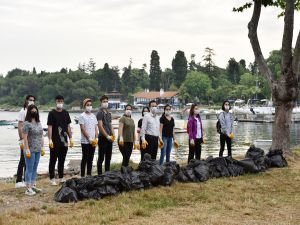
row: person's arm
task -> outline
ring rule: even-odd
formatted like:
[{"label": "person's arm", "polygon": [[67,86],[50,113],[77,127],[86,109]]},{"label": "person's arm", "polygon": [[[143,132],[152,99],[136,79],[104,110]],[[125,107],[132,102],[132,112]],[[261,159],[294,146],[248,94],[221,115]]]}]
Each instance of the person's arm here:
[{"label": "person's arm", "polygon": [[18,130],[19,140],[22,140],[23,139],[22,135],[23,121],[18,121]]},{"label": "person's arm", "polygon": [[191,118],[189,118],[188,123],[189,131],[188,136],[189,134],[189,139],[194,139],[193,136],[193,119]]},{"label": "person's arm", "polygon": [[161,122],[160,125],[160,137],[162,137],[163,124]]},{"label": "person's arm", "polygon": [[86,131],[84,127],[84,124],[80,124],[80,129],[82,133],[86,138],[88,141],[90,138],[94,138],[95,137],[90,137]]},{"label": "person's arm", "polygon": [[52,125],[48,125],[48,139],[51,140],[52,140]]},{"label": "person's arm", "polygon": [[99,134],[98,129],[98,125],[96,123],[95,128],[95,138],[94,136],[95,140],[97,138]]},{"label": "person's arm", "polygon": [[28,150],[29,149],[28,138],[28,134],[26,133],[22,133],[23,138],[24,142],[25,149]]},{"label": "person's arm", "polygon": [[98,125],[99,131],[103,136],[107,137],[108,135],[103,126],[103,124],[102,120],[98,120]]},{"label": "person's arm", "polygon": [[219,116],[219,119],[221,127],[221,133],[222,133],[228,136],[229,134],[227,126],[226,128],[225,116],[224,112],[221,112]]},{"label": "person's arm", "polygon": [[119,137],[123,137],[123,129],[124,125],[123,122],[119,122],[119,124],[118,133]]},{"label": "person's arm", "polygon": [[146,116],[148,115],[144,116],[142,123],[142,128],[141,126],[140,135],[143,143],[145,141],[145,137],[146,131],[148,120],[148,116]]},{"label": "person's arm", "polygon": [[68,124],[68,127],[67,132],[70,140],[71,138],[72,140],[72,132],[70,124]]}]

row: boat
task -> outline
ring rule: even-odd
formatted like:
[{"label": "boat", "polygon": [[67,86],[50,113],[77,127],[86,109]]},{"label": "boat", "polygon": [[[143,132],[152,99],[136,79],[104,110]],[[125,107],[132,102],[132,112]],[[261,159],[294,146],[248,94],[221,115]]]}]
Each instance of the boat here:
[{"label": "boat", "polygon": [[0,120],[0,126],[7,126],[14,125],[14,122],[16,121],[4,120]]}]

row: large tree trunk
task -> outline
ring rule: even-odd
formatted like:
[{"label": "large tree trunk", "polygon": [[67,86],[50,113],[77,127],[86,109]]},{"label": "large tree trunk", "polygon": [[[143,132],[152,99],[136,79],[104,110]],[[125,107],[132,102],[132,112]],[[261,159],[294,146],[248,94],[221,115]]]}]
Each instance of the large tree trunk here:
[{"label": "large tree trunk", "polygon": [[272,135],[272,145],[271,149],[282,149],[285,155],[292,155],[290,148],[290,128],[292,111],[298,96],[298,80],[297,78],[299,70],[300,58],[300,41],[298,36],[297,42],[295,48],[294,57],[292,53],[293,26],[294,22],[294,0],[287,0],[286,3],[284,26],[284,32],[282,42],[281,78],[278,80],[274,80],[274,77],[263,56],[260,46],[257,34],[257,29],[261,12],[261,8],[262,4],[261,0],[254,0],[254,8],[252,17],[248,25],[249,32],[248,34],[255,57],[255,59],[258,65],[260,72],[267,78],[269,86],[272,91],[273,102],[275,107],[275,118]]}]

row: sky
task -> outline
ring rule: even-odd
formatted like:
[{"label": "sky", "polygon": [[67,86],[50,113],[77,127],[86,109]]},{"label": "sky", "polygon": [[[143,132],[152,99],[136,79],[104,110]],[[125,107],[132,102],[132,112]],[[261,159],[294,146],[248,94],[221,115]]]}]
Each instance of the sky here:
[{"label": "sky", "polygon": [[[151,50],[157,50],[159,55],[162,69],[170,67],[177,50],[184,51],[189,62],[191,54],[196,54],[196,62],[201,62],[205,47],[214,48],[215,55],[213,59],[216,65],[226,67],[228,60],[233,57],[238,61],[245,58],[247,65],[255,59],[247,35],[247,25],[251,17],[252,10],[242,13],[231,12],[233,7],[242,4],[244,0],[143,0],[12,0],[0,0],[0,74],[5,75],[10,70],[17,68],[31,71],[34,66],[38,72],[42,70],[49,72],[59,71],[63,67],[75,70],[79,63],[87,63],[91,57],[96,63],[96,69],[102,68],[106,62],[111,66],[117,66],[121,69],[129,64],[131,57],[134,67],[140,68],[145,62],[149,69]],[[283,18],[277,18],[279,10],[275,8],[263,8],[258,33],[264,55],[268,57],[270,51],[281,47],[281,42],[283,26]],[[296,12],[295,19],[294,44],[300,27],[300,15]]]}]

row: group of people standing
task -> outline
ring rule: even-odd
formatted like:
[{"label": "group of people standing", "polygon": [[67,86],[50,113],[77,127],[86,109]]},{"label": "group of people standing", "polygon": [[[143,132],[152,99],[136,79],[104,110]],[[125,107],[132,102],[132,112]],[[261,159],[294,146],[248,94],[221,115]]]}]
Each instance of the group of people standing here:
[{"label": "group of people standing", "polygon": [[[122,166],[128,166],[133,149],[138,149],[141,153],[141,160],[143,160],[146,153],[156,160],[159,147],[161,149],[159,163],[169,162],[172,146],[178,149],[179,145],[175,137],[175,121],[172,115],[172,109],[170,105],[165,105],[163,114],[159,117],[156,100],[151,100],[147,106],[142,109],[142,118],[138,121],[137,132],[135,132],[135,121],[131,118],[133,108],[131,104],[126,105],[124,113],[119,120],[117,143],[120,151],[123,157]],[[92,100],[88,98],[83,100],[83,111],[79,118],[79,122],[81,134],[80,140],[82,149],[81,172],[81,177],[85,177],[85,170],[88,177],[92,175],[93,161],[96,147],[98,146],[98,152],[97,171],[98,175],[102,174],[102,166],[104,161],[104,170],[109,172],[112,155],[112,150],[113,144],[116,138],[112,122],[112,116],[108,109],[108,97],[104,95],[100,99],[100,108],[96,115],[92,113]],[[35,104],[36,98],[31,95],[27,95],[25,101],[24,106],[19,113],[18,124],[18,130],[20,141],[20,147],[21,151],[17,174],[16,188],[26,187],[25,195],[34,195],[41,191],[36,185],[36,181],[37,169],[40,157],[45,155],[43,135],[43,129],[39,117],[39,111]],[[54,186],[58,184],[55,178],[55,165],[58,160],[57,168],[59,181],[61,183],[65,182],[64,175],[64,165],[69,146],[73,148],[74,144],[70,125],[71,121],[69,114],[64,108],[64,100],[63,96],[59,95],[55,97],[55,108],[49,112],[47,122],[50,154],[49,167],[49,183]],[[204,135],[202,121],[200,115],[200,110],[198,106],[193,104],[190,110],[187,126],[187,131],[189,139],[189,148],[188,161],[201,158],[201,146],[204,141]],[[233,116],[229,112],[230,106],[228,101],[224,101],[222,107],[223,111],[219,116],[219,120],[221,125],[220,142],[220,151],[219,155],[223,157],[225,142],[227,143],[228,155],[231,156],[231,141],[233,137]],[[25,170],[24,183],[23,180],[23,171]]]}]

